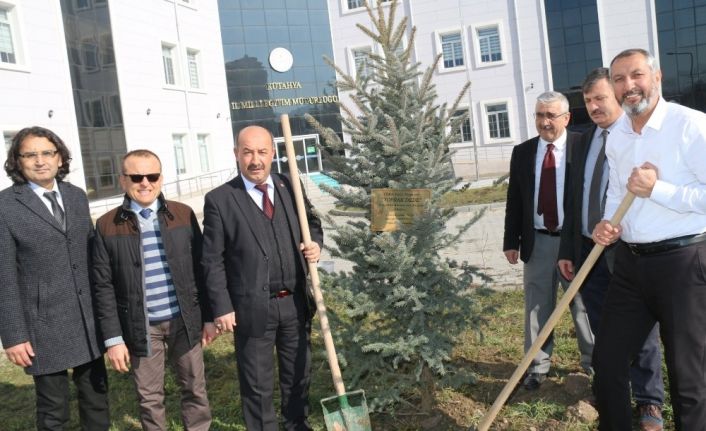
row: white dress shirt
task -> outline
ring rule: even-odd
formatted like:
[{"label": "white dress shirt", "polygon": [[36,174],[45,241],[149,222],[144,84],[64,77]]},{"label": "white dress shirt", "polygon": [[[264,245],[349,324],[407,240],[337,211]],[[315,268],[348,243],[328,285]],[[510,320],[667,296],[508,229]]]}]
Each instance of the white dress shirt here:
[{"label": "white dress shirt", "polygon": [[664,100],[660,98],[650,118],[640,134],[633,131],[631,120],[627,115],[622,118],[607,142],[606,152],[610,169],[610,178],[604,219],[611,219],[626,192],[627,181],[634,167],[639,167],[645,162],[650,162],[658,168],[658,179],[649,198],[637,197],[621,223],[623,229],[622,240],[631,243],[646,243],[706,232],[706,114]]},{"label": "white dress shirt", "polygon": [[[553,153],[555,158],[556,168],[556,190],[558,217],[558,225],[557,229],[561,229],[563,223],[564,213],[563,209],[564,183],[566,167],[566,147],[567,133],[565,129],[563,134],[551,143],[554,144]],[[544,225],[544,216],[537,214],[539,190],[543,162],[547,149],[548,142],[539,137],[535,163],[534,205],[534,227],[537,229],[547,229]]]},{"label": "white dress shirt", "polygon": [[[248,180],[245,176],[241,176],[245,186],[246,191],[261,210],[262,210],[262,201],[263,193],[255,188],[256,184]],[[275,204],[274,199],[274,183],[270,174],[266,181],[269,199],[272,203],[274,209]]]},{"label": "white dress shirt", "polygon": [[54,184],[52,189],[47,189],[28,180],[28,184],[32,190],[40,199],[48,209],[51,215],[53,212],[51,204],[51,201],[44,196],[44,192],[50,192],[55,191],[57,199],[59,205],[65,213],[65,209],[59,188],[55,179]]}]

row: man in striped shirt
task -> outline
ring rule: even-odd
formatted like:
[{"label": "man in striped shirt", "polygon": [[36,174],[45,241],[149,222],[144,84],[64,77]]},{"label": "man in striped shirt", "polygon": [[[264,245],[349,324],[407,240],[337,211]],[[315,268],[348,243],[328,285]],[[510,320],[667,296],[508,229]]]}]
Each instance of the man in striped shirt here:
[{"label": "man in striped shirt", "polygon": [[93,252],[93,267],[96,313],[102,332],[108,358],[113,368],[120,372],[128,372],[131,365],[140,404],[141,422],[144,430],[166,430],[166,413],[164,405],[164,374],[166,357],[174,368],[181,387],[181,418],[185,430],[208,430],[212,421],[206,391],[202,348],[216,337],[216,329],[212,322],[199,264],[202,244],[200,227],[191,208],[178,202],[166,201],[161,192],[162,180],[160,159],[149,150],[135,150],[124,156],[120,183],[126,194],[123,204],[99,218]]}]

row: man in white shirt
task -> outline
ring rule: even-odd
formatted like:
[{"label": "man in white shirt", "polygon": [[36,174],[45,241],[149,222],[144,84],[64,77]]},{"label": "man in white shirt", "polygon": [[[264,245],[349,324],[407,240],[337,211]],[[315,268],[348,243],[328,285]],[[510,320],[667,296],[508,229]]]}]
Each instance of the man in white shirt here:
[{"label": "man in white shirt", "polygon": [[[535,110],[536,127],[539,135],[515,147],[511,156],[510,175],[506,206],[503,252],[510,264],[518,264],[518,259],[524,262],[523,281],[525,293],[525,351],[529,350],[554,309],[559,279],[557,261],[563,217],[563,202],[565,195],[565,186],[567,150],[581,139],[579,134],[566,131],[570,115],[568,99],[560,93],[551,91],[542,94],[538,97]],[[590,373],[593,339],[586,311],[579,293],[574,300],[571,307],[581,354],[581,367]],[[550,337],[533,361],[523,382],[524,389],[533,390],[539,388],[549,372],[554,340]]]},{"label": "man in white shirt", "polygon": [[[706,430],[706,384],[704,363],[706,316],[706,234],[706,114],[667,102],[660,97],[661,74],[653,57],[642,49],[632,49],[619,53],[611,63],[611,78],[616,96],[628,115],[619,121],[605,151],[610,167],[610,180],[604,218],[593,231],[593,240],[604,246],[620,240],[616,253],[615,272],[606,298],[601,325],[601,336],[597,341],[594,357],[596,394],[599,408],[601,430],[624,430],[632,427],[628,379],[630,362],[655,323],[659,321],[670,380],[670,388],[676,430]],[[618,227],[609,223],[627,189],[636,195],[635,201]]]}]

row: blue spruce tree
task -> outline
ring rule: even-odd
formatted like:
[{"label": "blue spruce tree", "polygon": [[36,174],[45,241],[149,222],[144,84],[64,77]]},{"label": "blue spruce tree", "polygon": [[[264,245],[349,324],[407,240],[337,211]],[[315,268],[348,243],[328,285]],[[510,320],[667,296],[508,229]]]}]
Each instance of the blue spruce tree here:
[{"label": "blue spruce tree", "polygon": [[[435,87],[431,82],[437,61],[422,73],[419,64],[410,62],[415,29],[411,27],[405,49],[403,42],[407,29],[407,18],[396,19],[397,2],[387,3],[379,2],[376,10],[367,7],[372,27],[358,26],[383,52],[368,54],[366,74],[362,64],[354,78],[328,60],[338,73],[338,90],[349,95],[353,106],[341,104],[343,129],[351,142],[343,141],[333,130],[322,127],[312,116],[307,118],[324,138],[322,148],[332,169],[329,174],[341,184],[339,188],[325,187],[342,206],[368,209],[368,217],[341,221],[328,217],[335,246],[330,248],[332,255],[353,262],[352,271],[324,275],[322,282],[332,315],[332,324],[345,379],[351,386],[366,388],[373,410],[388,410],[403,402],[410,402],[428,412],[432,407],[436,385],[458,385],[472,382],[472,375],[452,366],[450,360],[459,335],[478,323],[470,287],[475,277],[488,280],[476,267],[442,257],[441,252],[457,243],[458,239],[482,214],[475,214],[456,232],[450,234],[445,227],[456,211],[437,205],[442,196],[453,189],[456,183],[451,162],[450,143],[458,142],[458,132],[464,117],[454,117],[459,102],[467,93],[470,83],[464,85],[452,106],[437,105]],[[410,225],[401,225],[394,232],[372,232],[370,226],[371,190],[377,188],[408,189],[430,189],[432,198],[423,214]]]}]

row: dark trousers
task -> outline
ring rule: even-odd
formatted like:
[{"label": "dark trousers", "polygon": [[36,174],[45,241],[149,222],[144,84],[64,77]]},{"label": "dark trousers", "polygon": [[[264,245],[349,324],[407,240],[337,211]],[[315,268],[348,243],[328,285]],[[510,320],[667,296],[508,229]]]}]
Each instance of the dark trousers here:
[{"label": "dark trousers", "polygon": [[706,430],[706,386],[704,356],[706,347],[706,246],[704,242],[661,253],[643,256],[634,256],[624,244],[619,244],[616,257],[615,271],[606,299],[601,325],[601,336],[597,338],[594,354],[595,384],[600,420],[599,430],[631,430],[631,413],[629,383],[629,371],[631,360],[638,353],[656,322],[660,322],[660,331],[665,350],[665,356],[669,374],[671,399],[674,411],[675,429],[680,430]]},{"label": "dark trousers", "polygon": [[[664,385],[661,372],[662,360],[658,329],[659,325],[655,325],[630,367],[630,380],[633,397],[638,405],[649,404],[662,405],[664,398]],[[609,268],[605,253],[603,253],[596,262],[580,290],[588,316],[590,324],[596,340],[599,338],[601,317],[606,294],[612,277]],[[584,261],[594,246],[591,241],[584,241],[582,249],[582,261]]]},{"label": "dark trousers", "polygon": [[279,431],[279,426],[273,403],[274,379],[275,368],[273,351],[276,347],[279,371],[279,384],[281,396],[281,412],[284,429],[290,431],[299,431],[312,430],[307,421],[309,411],[308,394],[310,379],[311,350],[310,345],[310,322],[304,296],[301,292],[281,298],[270,298],[266,331],[263,337],[250,337],[242,335],[236,330],[236,354],[242,406],[245,423],[248,431]]},{"label": "dark trousers", "polygon": [[[103,356],[93,361],[73,368],[72,378],[77,388],[81,430],[86,431],[99,431],[108,430],[110,426],[108,403],[108,395],[107,374]],[[63,430],[69,421],[69,400],[70,396],[68,371],[62,371],[51,374],[34,376],[36,395],[37,427],[38,431],[55,431]]]}]

